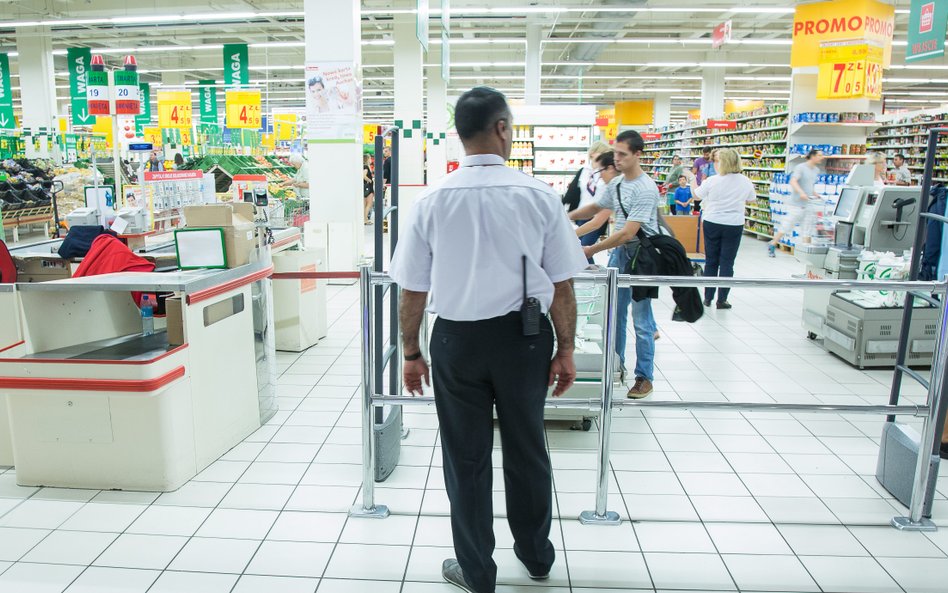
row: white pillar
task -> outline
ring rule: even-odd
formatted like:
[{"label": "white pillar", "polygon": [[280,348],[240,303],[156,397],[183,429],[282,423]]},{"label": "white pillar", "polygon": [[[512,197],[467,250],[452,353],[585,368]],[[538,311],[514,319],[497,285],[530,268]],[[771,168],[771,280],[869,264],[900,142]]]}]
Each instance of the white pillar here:
[{"label": "white pillar", "polygon": [[525,105],[541,105],[541,100],[542,24],[531,23],[527,25],[527,37],[525,71]]},{"label": "white pillar", "polygon": [[724,78],[725,72],[724,68],[718,67],[710,67],[703,70],[701,102],[701,117],[705,119],[723,116],[724,112],[724,94],[725,82]]},{"label": "white pillar", "polygon": [[446,175],[447,157],[448,114],[447,105],[447,84],[444,80],[441,65],[440,50],[431,51],[432,62],[437,65],[428,69],[426,110],[427,114],[427,136],[431,136],[427,139],[427,184],[432,184]]},{"label": "white pillar", "polygon": [[[329,271],[352,271],[363,257],[365,230],[363,224],[362,191],[362,146],[360,141],[348,143],[322,144],[310,140],[307,152],[311,219],[325,239]],[[360,0],[336,0],[331,10],[326,10],[325,0],[304,0],[305,57],[307,62],[351,62],[357,75],[361,78],[361,29]],[[360,113],[357,123],[361,131],[362,118]]]},{"label": "white pillar", "polygon": [[655,95],[654,104],[654,110],[653,125],[657,127],[662,127],[669,126],[671,122],[671,95],[666,93],[659,93]]},{"label": "white pillar", "polygon": [[[57,127],[56,115],[55,80],[50,31],[44,27],[23,27],[16,30],[21,103],[22,107],[22,116],[21,127],[35,134],[43,130],[48,131],[50,140]],[[28,141],[26,145],[26,157],[31,158],[49,157],[49,152],[46,148],[46,142],[41,142],[41,150],[37,152],[33,143]]]},{"label": "white pillar", "polygon": [[[401,126],[399,155],[399,209],[397,213],[403,225],[407,222],[415,196],[423,190],[425,165],[424,158],[425,117],[424,106],[424,59],[423,50],[416,33],[416,14],[396,14],[394,24],[394,89],[395,97],[394,106],[395,124]],[[415,1],[399,3],[399,7],[415,8]]]}]

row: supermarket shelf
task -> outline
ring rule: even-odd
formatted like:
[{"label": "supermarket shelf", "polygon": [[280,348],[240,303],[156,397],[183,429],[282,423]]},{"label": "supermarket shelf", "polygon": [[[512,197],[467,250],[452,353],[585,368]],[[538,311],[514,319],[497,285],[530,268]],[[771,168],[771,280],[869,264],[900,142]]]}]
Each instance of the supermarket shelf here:
[{"label": "supermarket shelf", "polygon": [[878,129],[888,129],[901,127],[922,126],[926,126],[942,124],[948,124],[948,118],[943,120],[938,120],[927,122],[906,122],[882,125],[878,126]]},{"label": "supermarket shelf", "polygon": [[754,141],[731,143],[714,144],[698,145],[699,148],[706,146],[713,148],[745,146],[767,145],[786,144],[787,142],[787,138],[777,140],[768,140]]},{"label": "supermarket shelf", "polygon": [[771,239],[774,237],[772,235],[765,233],[746,227],[743,228],[744,232],[756,235],[756,236]]},{"label": "supermarket shelf", "polygon": [[570,171],[564,170],[544,170],[534,168],[533,172],[536,176],[537,174],[544,175],[575,175],[577,170]]},{"label": "supermarket shelf", "polygon": [[[788,155],[784,153],[782,154],[763,154],[759,157],[762,159],[769,158],[784,158]],[[757,158],[753,155],[743,155],[742,153],[741,157],[747,159],[754,159]]]},{"label": "supermarket shelf", "polygon": [[771,168],[751,167],[742,167],[746,170],[758,171],[771,172],[784,172],[784,169],[778,168]]},{"label": "supermarket shelf", "polygon": [[588,146],[563,146],[559,145],[555,146],[547,146],[534,144],[534,152],[542,150],[562,151],[569,150],[581,151],[584,152],[588,151]]},{"label": "supermarket shelf", "polygon": [[757,206],[749,205],[745,205],[745,208],[752,210],[765,211],[770,211],[770,208],[765,208]]},{"label": "supermarket shelf", "polygon": [[763,194],[758,193],[755,195],[759,198],[766,199],[770,200],[770,195],[768,194]]},{"label": "supermarket shelf", "polygon": [[[917,147],[920,148],[927,148],[927,143],[913,143],[909,144],[898,144],[876,145],[871,146],[867,145],[867,149],[878,150],[896,149]],[[948,143],[940,143],[936,146],[939,148],[944,148],[948,147]]]},{"label": "supermarket shelf", "polygon": [[725,132],[718,132],[707,134],[693,136],[692,138],[700,139],[734,135],[769,131],[782,130],[786,129],[788,125],[784,124],[785,125],[774,126],[763,128],[754,128],[738,129]]},{"label": "supermarket shelf", "polygon": [[754,179],[750,180],[754,183],[759,184],[770,185],[772,181],[768,180],[752,180]]},{"label": "supermarket shelf", "polygon": [[819,129],[846,128],[862,128],[860,129],[878,128],[878,122],[831,122],[822,123],[802,122],[798,122],[790,125],[790,133],[794,134],[804,129],[811,128]]},{"label": "supermarket shelf", "polygon": [[777,112],[758,115],[750,116],[739,118],[732,120],[738,122],[746,121],[750,121],[758,119],[763,119],[772,117],[776,117],[789,115],[789,111],[784,111],[780,112]]},{"label": "supermarket shelf", "polygon": [[745,216],[746,220],[756,222],[773,226],[773,222],[768,220],[759,219],[747,216]]}]

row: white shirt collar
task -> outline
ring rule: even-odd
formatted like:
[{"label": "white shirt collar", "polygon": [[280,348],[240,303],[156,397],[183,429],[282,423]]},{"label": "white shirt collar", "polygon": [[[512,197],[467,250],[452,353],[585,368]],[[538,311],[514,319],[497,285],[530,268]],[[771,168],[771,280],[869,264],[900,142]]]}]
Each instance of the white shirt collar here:
[{"label": "white shirt collar", "polygon": [[498,155],[492,154],[479,154],[477,155],[469,155],[462,158],[461,163],[461,167],[484,166],[488,166],[505,165],[505,160]]}]

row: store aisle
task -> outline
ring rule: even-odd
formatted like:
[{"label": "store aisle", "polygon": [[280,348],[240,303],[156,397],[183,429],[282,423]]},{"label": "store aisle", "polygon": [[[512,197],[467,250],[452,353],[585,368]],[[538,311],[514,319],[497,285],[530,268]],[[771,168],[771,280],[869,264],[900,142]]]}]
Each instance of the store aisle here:
[{"label": "store aisle", "polygon": [[[348,518],[346,512],[360,494],[358,287],[330,287],[331,334],[322,344],[301,355],[280,354],[279,414],[176,493],[165,494],[17,488],[12,470],[0,474],[0,593],[92,592],[309,593],[449,593],[457,590],[440,581],[441,559],[453,556],[434,409],[408,408],[405,423],[411,429],[396,473],[377,488],[377,501],[390,507],[395,515],[383,521]],[[500,471],[494,473],[500,591],[592,592],[601,590],[844,592],[943,592],[948,581],[948,529],[932,534],[900,533],[886,526],[892,516],[906,511],[878,486],[873,476],[881,418],[843,415],[653,412],[617,412],[614,426],[610,507],[628,518],[620,527],[584,527],[575,518],[593,505],[596,434],[571,431],[566,423],[548,425],[548,436],[555,473],[557,563],[547,584],[532,583],[514,556],[505,522]],[[858,372],[807,341],[799,323],[801,295],[788,291],[734,290],[731,311],[713,311],[695,326],[671,322],[667,295],[655,309],[663,334],[657,345],[658,376],[652,399],[862,403],[886,400],[889,371]],[[763,242],[747,239],[738,258],[738,275],[787,275],[803,269],[790,255],[768,260]],[[935,511],[936,523],[948,528],[948,481],[943,481]]]}]

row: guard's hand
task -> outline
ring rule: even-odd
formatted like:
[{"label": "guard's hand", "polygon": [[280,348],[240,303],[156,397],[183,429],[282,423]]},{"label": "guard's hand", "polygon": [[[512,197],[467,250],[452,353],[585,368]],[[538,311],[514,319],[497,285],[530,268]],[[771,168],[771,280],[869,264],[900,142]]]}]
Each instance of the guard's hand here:
[{"label": "guard's hand", "polygon": [[548,386],[552,387],[555,382],[556,386],[553,392],[553,397],[558,397],[564,394],[573,384],[576,378],[576,370],[572,351],[563,353],[557,352],[551,363]]},{"label": "guard's hand", "polygon": [[403,379],[406,388],[410,395],[424,396],[422,379],[424,379],[424,384],[430,386],[430,374],[429,367],[423,357],[413,361],[405,361],[403,364]]},{"label": "guard's hand", "polygon": [[593,256],[596,252],[594,248],[595,247],[591,245],[589,246],[584,246],[583,249],[584,253],[587,258],[588,259],[593,257]]}]

